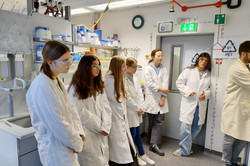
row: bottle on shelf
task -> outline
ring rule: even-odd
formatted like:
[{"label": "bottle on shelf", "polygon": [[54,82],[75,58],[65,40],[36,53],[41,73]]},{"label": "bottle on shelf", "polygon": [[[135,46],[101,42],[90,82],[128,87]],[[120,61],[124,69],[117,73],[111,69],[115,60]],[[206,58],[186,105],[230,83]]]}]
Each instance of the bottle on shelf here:
[{"label": "bottle on shelf", "polygon": [[36,52],[37,53],[36,56],[36,61],[43,61],[42,50],[44,46],[45,45],[38,45]]},{"label": "bottle on shelf", "polygon": [[85,34],[81,34],[81,41],[82,43],[86,43],[86,39]]},{"label": "bottle on shelf", "polygon": [[107,41],[107,46],[111,46],[111,42],[110,37],[109,35],[107,38],[108,43]]},{"label": "bottle on shelf", "polygon": [[118,45],[117,45],[119,49],[121,47],[120,40],[118,40]]},{"label": "bottle on shelf", "polygon": [[77,30],[77,36],[76,34],[77,38],[77,44],[78,44],[82,43],[80,30]]}]

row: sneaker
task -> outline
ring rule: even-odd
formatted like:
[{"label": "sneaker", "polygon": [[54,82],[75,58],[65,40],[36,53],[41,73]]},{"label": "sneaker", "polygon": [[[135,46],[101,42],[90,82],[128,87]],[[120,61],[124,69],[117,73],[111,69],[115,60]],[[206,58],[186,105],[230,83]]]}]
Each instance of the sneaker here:
[{"label": "sneaker", "polygon": [[172,154],[177,157],[181,157],[182,156],[179,149],[178,149]]},{"label": "sneaker", "polygon": [[151,159],[145,154],[144,155],[139,157],[140,158],[144,161],[149,165],[155,165],[155,162]]},{"label": "sneaker", "polygon": [[194,153],[192,149],[190,150],[190,154],[193,154]]},{"label": "sneaker", "polygon": [[161,156],[164,156],[166,154],[161,150],[160,150],[158,146],[156,145],[158,144],[150,144],[149,149],[151,151],[152,151],[157,154]]},{"label": "sneaker", "polygon": [[139,166],[146,166],[148,164],[146,162],[142,160],[138,155],[137,158]]}]

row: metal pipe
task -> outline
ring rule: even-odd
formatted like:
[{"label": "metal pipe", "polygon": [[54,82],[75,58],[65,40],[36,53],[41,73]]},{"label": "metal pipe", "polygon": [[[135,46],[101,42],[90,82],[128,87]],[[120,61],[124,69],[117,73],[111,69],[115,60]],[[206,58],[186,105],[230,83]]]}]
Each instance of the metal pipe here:
[{"label": "metal pipe", "polygon": [[14,113],[13,104],[13,100],[11,94],[8,94],[7,98],[8,96],[8,107],[9,117],[14,117]]}]

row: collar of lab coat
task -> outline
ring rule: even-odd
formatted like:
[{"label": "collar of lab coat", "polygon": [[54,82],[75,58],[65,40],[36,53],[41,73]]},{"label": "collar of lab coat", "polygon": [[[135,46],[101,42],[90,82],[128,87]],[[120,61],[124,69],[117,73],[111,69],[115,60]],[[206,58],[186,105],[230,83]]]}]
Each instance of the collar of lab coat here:
[{"label": "collar of lab coat", "polygon": [[148,64],[154,69],[157,74],[158,75],[161,68],[163,68],[163,65],[160,63],[157,69],[152,61],[151,63]]},{"label": "collar of lab coat", "polygon": [[240,59],[239,57],[237,60],[237,61],[245,67],[243,68],[247,68],[245,69],[249,70],[245,63],[243,63]]}]

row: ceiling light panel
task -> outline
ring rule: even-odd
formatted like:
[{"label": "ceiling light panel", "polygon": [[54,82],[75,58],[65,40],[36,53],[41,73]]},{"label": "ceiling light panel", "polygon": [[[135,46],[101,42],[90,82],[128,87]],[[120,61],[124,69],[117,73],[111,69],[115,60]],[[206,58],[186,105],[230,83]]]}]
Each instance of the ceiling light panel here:
[{"label": "ceiling light panel", "polygon": [[[141,5],[154,3],[159,2],[166,2],[166,0],[135,0],[137,1],[133,0],[123,0],[125,1],[112,2],[110,3],[109,8],[110,9],[124,8],[128,7]],[[107,3],[104,4],[92,6],[87,7],[89,8],[97,11],[101,11],[105,9],[107,5]]]},{"label": "ceiling light panel", "polygon": [[80,14],[89,13],[93,11],[83,8],[78,8],[76,9],[72,9],[71,11],[71,15],[75,15]]}]

